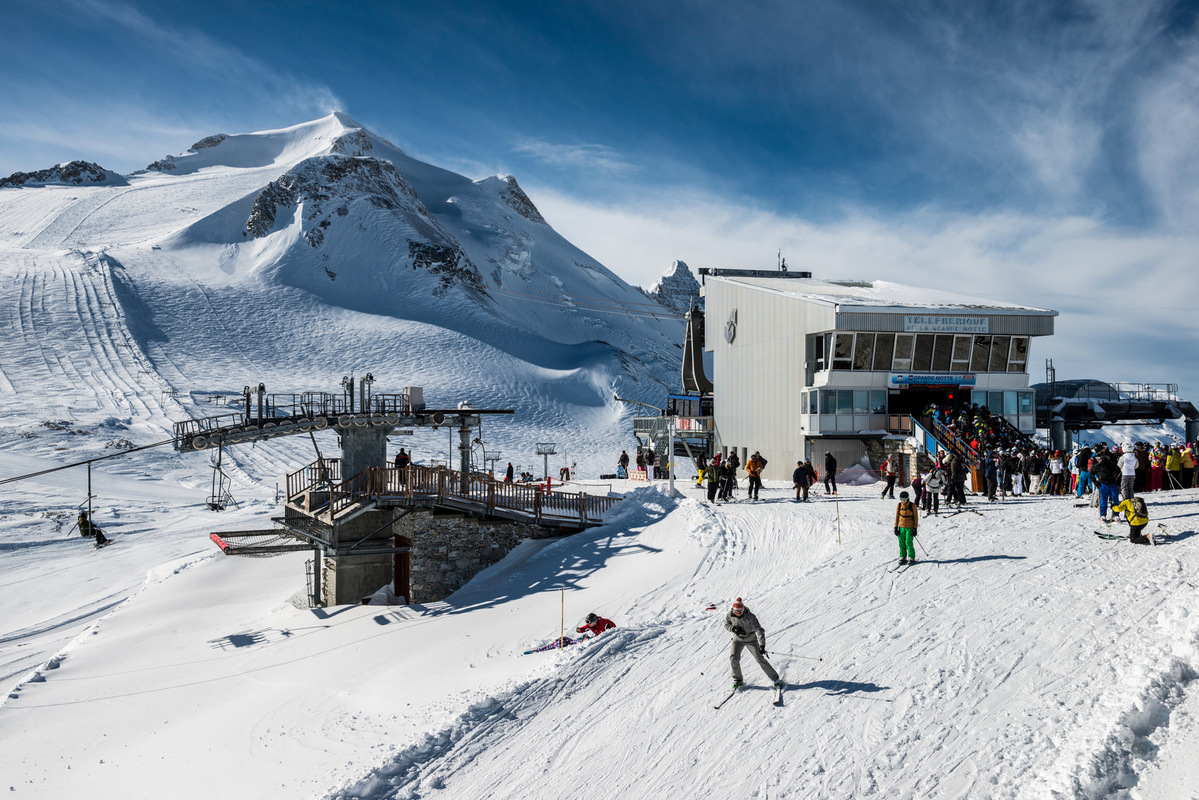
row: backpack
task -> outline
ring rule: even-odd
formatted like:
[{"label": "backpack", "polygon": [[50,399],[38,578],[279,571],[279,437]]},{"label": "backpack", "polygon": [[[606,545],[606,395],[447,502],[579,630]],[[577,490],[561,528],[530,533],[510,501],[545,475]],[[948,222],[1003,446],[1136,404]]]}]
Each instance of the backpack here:
[{"label": "backpack", "polygon": [[764,469],[768,463],[766,459],[759,455],[758,458],[761,468]]},{"label": "backpack", "polygon": [[1142,497],[1137,496],[1132,498],[1132,503],[1134,514],[1138,517],[1145,519],[1149,518],[1147,507]]}]

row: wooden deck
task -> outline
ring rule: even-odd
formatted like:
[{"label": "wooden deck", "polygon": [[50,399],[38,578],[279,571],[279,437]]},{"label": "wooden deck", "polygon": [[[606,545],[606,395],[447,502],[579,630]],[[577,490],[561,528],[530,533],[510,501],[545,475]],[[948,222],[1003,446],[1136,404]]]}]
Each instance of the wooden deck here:
[{"label": "wooden deck", "polygon": [[329,524],[342,521],[370,508],[431,508],[460,512],[482,517],[508,519],[549,527],[579,529],[603,524],[604,517],[621,498],[565,492],[548,492],[539,484],[507,483],[479,474],[471,474],[464,492],[460,474],[445,469],[411,465],[402,470],[392,466],[368,469],[348,479],[342,479],[339,460],[321,460],[287,476],[288,506]]}]

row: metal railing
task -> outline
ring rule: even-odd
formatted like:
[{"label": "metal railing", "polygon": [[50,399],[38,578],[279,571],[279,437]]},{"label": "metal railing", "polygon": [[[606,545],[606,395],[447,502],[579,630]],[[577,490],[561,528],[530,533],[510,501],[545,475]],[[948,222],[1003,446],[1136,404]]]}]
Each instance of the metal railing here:
[{"label": "metal railing", "polygon": [[[547,515],[556,519],[578,520],[581,526],[599,523],[610,509],[623,498],[604,497],[578,492],[548,492],[539,484],[508,483],[494,480],[482,472],[469,475],[466,490],[462,491],[460,475],[444,468],[410,465],[402,469],[393,466],[369,468],[350,478],[338,481],[331,486],[328,509],[331,520],[360,504],[396,501],[404,505],[416,505],[418,500],[443,505],[450,501],[473,506],[490,514],[505,512],[527,516],[540,523]],[[288,476],[288,498],[292,503],[323,480],[321,476],[322,462],[315,462]],[[323,467],[330,476],[340,472],[340,461],[324,460]]]}]

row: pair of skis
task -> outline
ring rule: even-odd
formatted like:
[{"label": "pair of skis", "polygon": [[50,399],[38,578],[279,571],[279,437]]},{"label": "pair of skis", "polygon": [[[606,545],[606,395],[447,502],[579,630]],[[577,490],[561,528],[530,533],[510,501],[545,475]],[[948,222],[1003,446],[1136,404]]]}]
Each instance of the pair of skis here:
[{"label": "pair of skis", "polygon": [[[1099,532],[1101,531],[1094,531],[1095,535],[1101,539],[1117,541],[1122,540],[1129,540],[1128,536]],[[1155,546],[1157,544],[1154,532],[1150,531],[1145,535],[1151,545]],[[1163,525],[1159,524],[1158,527],[1165,535],[1166,531]]]},{"label": "pair of skis", "polygon": [[[774,686],[772,706],[783,707],[783,692],[786,687],[785,684],[779,683]],[[726,696],[715,705],[713,709],[719,709],[744,687],[744,685],[736,687]]]}]

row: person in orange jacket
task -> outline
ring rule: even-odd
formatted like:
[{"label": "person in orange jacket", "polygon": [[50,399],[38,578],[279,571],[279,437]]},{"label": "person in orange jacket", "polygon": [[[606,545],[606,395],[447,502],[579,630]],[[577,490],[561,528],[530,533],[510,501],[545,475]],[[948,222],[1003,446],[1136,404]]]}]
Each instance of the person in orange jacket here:
[{"label": "person in orange jacket", "polygon": [[760,452],[755,451],[751,457],[747,461],[745,468],[749,475],[748,498],[757,501],[759,498],[759,494],[762,484],[760,475],[768,462],[761,456]]}]

